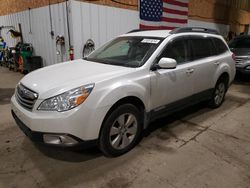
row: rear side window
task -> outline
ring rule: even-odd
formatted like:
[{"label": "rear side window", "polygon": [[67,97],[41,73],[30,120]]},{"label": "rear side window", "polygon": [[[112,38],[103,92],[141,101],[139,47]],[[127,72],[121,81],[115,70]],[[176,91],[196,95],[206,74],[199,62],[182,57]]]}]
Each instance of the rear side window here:
[{"label": "rear side window", "polygon": [[202,38],[194,37],[196,38],[191,38],[190,41],[192,45],[193,56],[193,60],[195,60],[199,59],[204,58],[215,55],[216,53],[214,46],[211,39],[209,38]]},{"label": "rear side window", "polygon": [[223,41],[217,38],[213,38],[212,41],[213,39],[217,52],[217,54],[221,54],[227,51],[228,49]]}]

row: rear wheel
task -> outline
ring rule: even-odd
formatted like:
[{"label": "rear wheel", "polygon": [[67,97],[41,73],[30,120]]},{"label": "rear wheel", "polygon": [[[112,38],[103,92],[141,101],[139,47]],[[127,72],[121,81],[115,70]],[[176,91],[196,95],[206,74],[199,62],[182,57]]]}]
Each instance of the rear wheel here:
[{"label": "rear wheel", "polygon": [[140,112],[134,105],[130,104],[124,104],[115,109],[107,118],[104,123],[100,134],[99,145],[101,151],[107,156],[111,156],[113,157],[121,155],[131,150],[138,142],[140,138],[142,130],[142,124],[141,117],[142,117]]},{"label": "rear wheel", "polygon": [[214,89],[212,97],[210,101],[210,103],[209,103],[212,108],[218,108],[223,103],[227,89],[227,83],[226,79],[220,78],[222,79],[219,79]]}]

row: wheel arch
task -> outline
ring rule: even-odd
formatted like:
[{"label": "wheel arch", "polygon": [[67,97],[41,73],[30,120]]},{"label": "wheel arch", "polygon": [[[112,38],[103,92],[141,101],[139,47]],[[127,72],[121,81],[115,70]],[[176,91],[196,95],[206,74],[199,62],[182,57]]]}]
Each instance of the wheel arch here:
[{"label": "wheel arch", "polygon": [[120,99],[115,103],[113,104],[106,114],[102,122],[101,127],[99,131],[99,135],[98,138],[99,140],[100,136],[103,126],[104,123],[111,113],[119,106],[125,104],[130,104],[134,105],[141,113],[142,117],[143,124],[144,123],[145,113],[145,105],[141,99],[135,96],[126,96],[128,97],[124,97]]},{"label": "wheel arch", "polygon": [[229,85],[230,77],[228,72],[225,72],[221,73],[216,82],[216,85],[218,81],[222,79],[226,82],[227,86],[228,89]]}]

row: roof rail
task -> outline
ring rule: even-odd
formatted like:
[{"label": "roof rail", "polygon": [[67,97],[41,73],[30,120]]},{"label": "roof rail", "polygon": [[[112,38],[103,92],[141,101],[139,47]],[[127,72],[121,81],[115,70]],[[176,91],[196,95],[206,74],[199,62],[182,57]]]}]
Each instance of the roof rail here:
[{"label": "roof rail", "polygon": [[126,33],[132,33],[137,32],[148,31],[150,29],[136,29],[132,30]]},{"label": "roof rail", "polygon": [[215,34],[219,35],[219,32],[217,30],[213,29],[204,28],[200,27],[180,27],[182,28],[177,28],[171,31],[170,34],[175,34],[189,32],[197,32],[206,33]]}]

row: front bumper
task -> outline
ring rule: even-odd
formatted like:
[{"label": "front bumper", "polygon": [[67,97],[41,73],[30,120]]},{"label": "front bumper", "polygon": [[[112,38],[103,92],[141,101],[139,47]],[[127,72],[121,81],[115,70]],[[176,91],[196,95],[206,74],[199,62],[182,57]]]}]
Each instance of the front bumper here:
[{"label": "front bumper", "polygon": [[[32,141],[37,143],[42,144],[59,147],[68,148],[88,148],[97,145],[97,140],[91,140],[85,141],[81,140],[81,139],[69,134],[55,133],[41,132],[33,131],[22,122],[17,116],[14,112],[13,109],[11,112],[14,119],[19,128],[23,131],[25,135],[31,139]],[[44,140],[44,136],[48,135],[54,136],[54,140],[60,136],[68,136],[66,137],[73,139],[70,141],[74,140],[74,143],[66,143],[62,139],[60,144],[60,138],[58,143],[49,143],[48,141]]]},{"label": "front bumper", "polygon": [[[32,110],[28,110],[22,107],[17,101],[14,95],[11,99],[11,109],[15,115],[17,124],[25,125],[26,129],[22,129],[30,138],[36,142],[44,143],[44,140],[53,143],[50,145],[59,145],[60,142],[53,140],[56,137],[61,137],[57,139],[62,139],[62,144],[66,140],[68,143],[68,140],[73,140],[73,143],[76,139],[78,143],[86,142],[96,140],[99,138],[99,132],[104,118],[109,108],[109,106],[98,108],[96,108],[93,104],[89,104],[90,99],[81,105],[71,110],[63,112],[41,111],[36,110],[41,101],[37,101],[34,106]],[[20,120],[18,122],[17,118]]]}]

